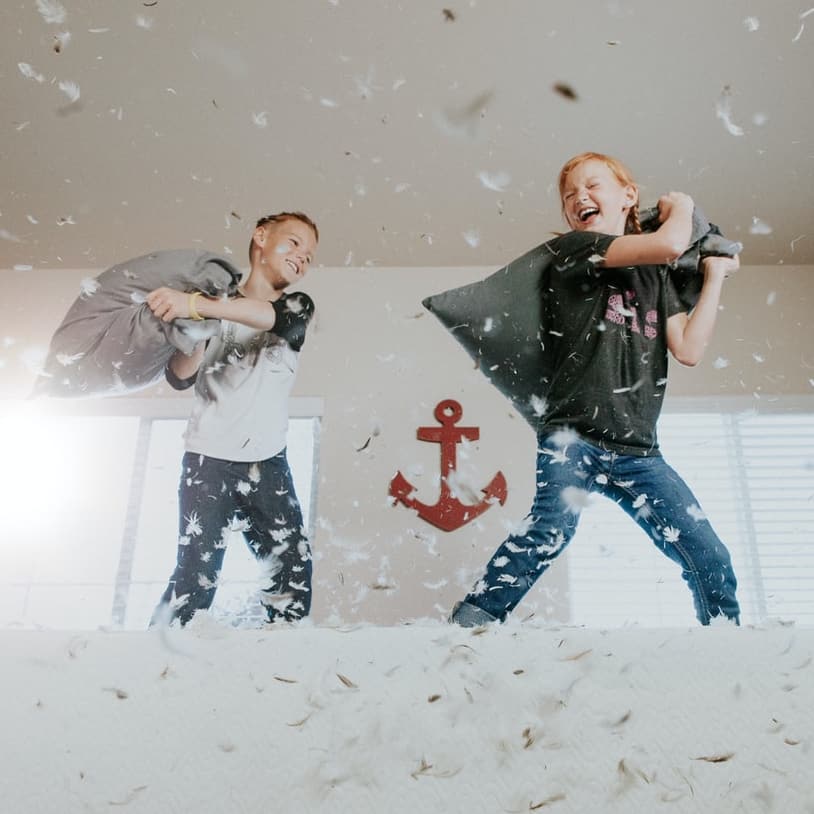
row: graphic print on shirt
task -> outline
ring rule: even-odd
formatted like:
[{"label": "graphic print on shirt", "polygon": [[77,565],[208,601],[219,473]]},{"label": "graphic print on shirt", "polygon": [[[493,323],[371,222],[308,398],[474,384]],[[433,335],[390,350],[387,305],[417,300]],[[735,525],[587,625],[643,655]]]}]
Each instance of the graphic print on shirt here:
[{"label": "graphic print on shirt", "polygon": [[208,401],[221,401],[224,396],[236,392],[257,367],[262,356],[266,361],[265,370],[271,373],[278,371],[293,375],[296,366],[289,356],[294,353],[283,339],[268,331],[260,331],[223,320],[222,326],[222,348],[216,360],[205,370],[206,378],[199,394]]},{"label": "graphic print on shirt", "polygon": [[622,293],[613,293],[609,295],[605,317],[608,322],[619,325],[626,325],[631,333],[642,334],[648,339],[653,340],[657,335],[658,314],[655,309],[648,310],[644,316],[644,331],[642,331],[640,318],[637,306],[637,296],[635,290],[626,290]]}]

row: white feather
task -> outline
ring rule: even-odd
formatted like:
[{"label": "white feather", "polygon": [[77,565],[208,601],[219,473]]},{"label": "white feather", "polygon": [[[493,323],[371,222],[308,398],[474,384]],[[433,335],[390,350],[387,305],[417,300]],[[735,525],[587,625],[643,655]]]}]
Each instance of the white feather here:
[{"label": "white feather", "polygon": [[725,85],[716,105],[716,116],[723,121],[726,128],[729,133],[734,136],[743,136],[744,132],[741,127],[733,123],[731,119],[730,106],[731,89]]},{"label": "white feather", "polygon": [[750,234],[757,235],[767,235],[772,233],[772,227],[754,215],[752,218],[752,224],[749,229]]},{"label": "white feather", "polygon": [[44,76],[36,72],[30,64],[23,62],[18,63],[18,68],[23,76],[28,79],[30,79],[40,83],[44,82]]},{"label": "white feather", "polygon": [[67,16],[66,10],[62,4],[53,0],[36,0],[38,11],[46,23],[59,25],[63,23]]},{"label": "white feather", "polygon": [[511,179],[510,174],[503,172],[499,172],[492,174],[485,171],[480,171],[477,176],[484,187],[493,191],[500,192],[505,190],[506,186],[510,183]]},{"label": "white feather", "polygon": [[85,297],[91,296],[99,290],[101,284],[94,278],[84,278],[80,284],[80,296]]},{"label": "white feather", "polygon": [[82,352],[75,354],[57,354],[56,358],[59,363],[63,366],[69,366],[73,364],[77,361],[81,359],[85,354]]},{"label": "white feather", "polygon": [[71,104],[77,101],[80,97],[80,88],[78,84],[72,81],[63,80],[59,82],[58,87],[68,98]]},{"label": "white feather", "polygon": [[476,230],[471,229],[463,233],[463,237],[467,244],[473,248],[477,248],[480,243],[480,236]]}]

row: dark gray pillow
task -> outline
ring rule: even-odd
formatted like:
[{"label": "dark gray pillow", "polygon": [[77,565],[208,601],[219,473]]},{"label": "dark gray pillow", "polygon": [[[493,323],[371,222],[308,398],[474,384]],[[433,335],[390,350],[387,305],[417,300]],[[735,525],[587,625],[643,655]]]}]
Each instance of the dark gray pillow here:
[{"label": "dark gray pillow", "polygon": [[547,373],[541,339],[542,321],[542,305],[541,290],[552,255],[548,243],[543,243],[484,279],[425,298],[422,303],[453,335],[491,383],[506,396],[525,419],[535,427],[539,416],[534,410],[535,397],[542,396]]},{"label": "dark gray pillow", "polygon": [[[492,384],[508,398],[524,419],[536,430],[551,373],[544,352],[544,324],[541,293],[551,269],[564,258],[592,252],[599,235],[588,232],[570,232],[536,247],[484,279],[425,298],[422,303],[452,334]],[[741,244],[726,240],[696,207],[693,216],[692,245],[671,269],[671,275],[682,301],[689,310],[696,303],[703,281],[703,273],[699,267],[700,259],[708,255],[733,255],[741,252]],[[657,208],[643,210],[640,215],[643,231],[654,231],[659,225]]]},{"label": "dark gray pillow", "polygon": [[[718,227],[708,221],[701,210],[696,206],[693,212],[691,241],[689,247],[670,269],[671,278],[682,302],[689,310],[696,304],[703,284],[704,276],[700,261],[707,256],[734,256],[741,253],[743,247],[741,243],[725,238]],[[654,232],[660,225],[657,206],[640,211],[640,223],[644,232]]]},{"label": "dark gray pillow", "polygon": [[235,294],[242,272],[229,261],[205,250],[171,250],[156,252],[119,263],[83,284],[81,291],[52,337],[44,368],[35,385],[34,395],[73,397],[113,395],[135,391],[151,385],[163,377],[165,365],[176,349],[190,354],[197,343],[214,335],[220,322],[212,319],[200,321],[181,319],[166,323],[154,317],[144,298],[153,289],[163,286],[215,296]]}]

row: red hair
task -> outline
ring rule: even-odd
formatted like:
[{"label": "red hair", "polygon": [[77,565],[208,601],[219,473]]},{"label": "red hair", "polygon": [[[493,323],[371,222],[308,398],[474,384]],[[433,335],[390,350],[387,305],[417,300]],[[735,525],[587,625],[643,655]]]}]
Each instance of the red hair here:
[{"label": "red hair", "polygon": [[[602,153],[587,151],[573,157],[566,162],[560,171],[558,185],[561,201],[563,201],[564,191],[568,175],[577,167],[590,160],[600,161],[606,165],[623,186],[631,185],[638,191],[638,187],[630,171],[622,162],[617,159]],[[641,233],[638,210],[638,201],[631,208],[627,215],[626,228],[626,233]]]}]

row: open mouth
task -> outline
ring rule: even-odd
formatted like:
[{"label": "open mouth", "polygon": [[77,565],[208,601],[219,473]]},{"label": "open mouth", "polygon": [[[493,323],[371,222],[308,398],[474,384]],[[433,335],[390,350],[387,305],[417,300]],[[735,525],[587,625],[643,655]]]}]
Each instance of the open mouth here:
[{"label": "open mouth", "polygon": [[599,214],[599,209],[595,207],[589,207],[579,212],[578,215],[579,220],[583,223],[585,223],[592,217]]},{"label": "open mouth", "polygon": [[286,262],[295,275],[299,275],[299,268],[293,261],[287,260]]}]

